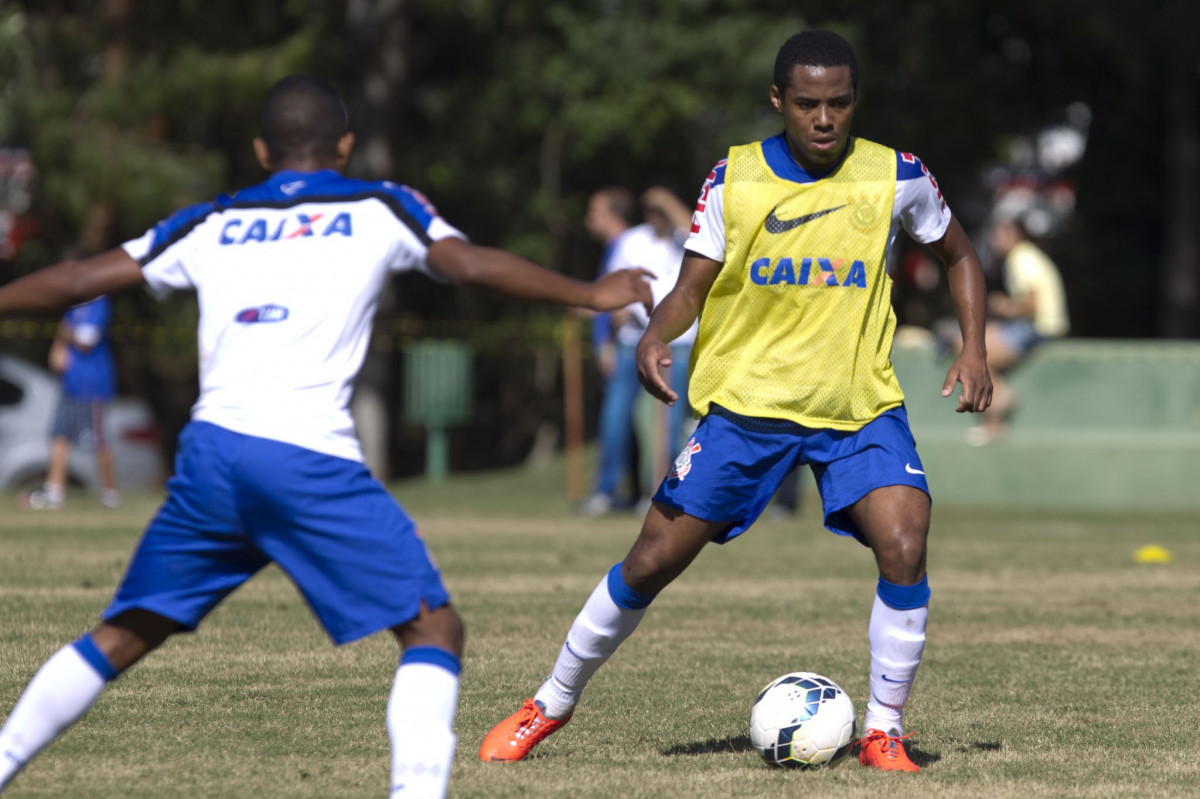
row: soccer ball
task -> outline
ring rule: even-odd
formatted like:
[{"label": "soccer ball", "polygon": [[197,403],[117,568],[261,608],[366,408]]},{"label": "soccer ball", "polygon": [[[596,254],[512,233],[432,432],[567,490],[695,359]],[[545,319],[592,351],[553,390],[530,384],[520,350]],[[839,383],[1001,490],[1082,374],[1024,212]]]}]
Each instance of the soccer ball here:
[{"label": "soccer ball", "polygon": [[760,692],[751,710],[750,737],[753,747],[769,765],[790,768],[808,769],[832,765],[848,752],[855,737],[857,716],[851,699],[836,683],[821,675],[808,672],[793,672],[780,677],[770,683]]}]

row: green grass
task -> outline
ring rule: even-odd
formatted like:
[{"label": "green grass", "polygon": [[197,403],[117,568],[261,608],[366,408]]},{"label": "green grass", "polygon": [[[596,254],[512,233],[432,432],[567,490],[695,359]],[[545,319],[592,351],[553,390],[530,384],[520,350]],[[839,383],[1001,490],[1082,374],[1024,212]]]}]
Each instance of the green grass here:
[{"label": "green grass", "polygon": [[[926,654],[906,719],[921,775],[882,775],[849,762],[822,772],[771,771],[749,750],[748,707],[760,686],[787,670],[814,670],[839,680],[863,713],[866,693],[866,625],[876,576],[867,550],[821,530],[813,501],[799,520],[759,524],[748,536],[723,548],[712,547],[653,605],[641,628],[595,678],[573,722],[520,765],[484,765],[474,759],[481,736],[534,690],[550,668],[572,617],[606,569],[623,556],[639,526],[633,515],[589,522],[567,514],[560,470],[455,479],[448,484],[402,483],[396,492],[418,519],[469,629],[457,727],[459,742],[451,796],[742,797],[797,795],[828,797],[1107,797],[1200,795],[1200,762],[1195,755],[1199,642],[1200,542],[1197,517],[1040,515],[936,508],[929,566],[934,597]],[[180,636],[111,686],[87,716],[29,766],[5,797],[352,797],[385,795],[389,756],[383,713],[397,652],[388,635],[336,650],[329,644],[286,578],[271,568],[234,595],[194,635]],[[96,622],[154,505],[154,498],[135,498],[119,511],[107,511],[78,496],[59,514],[6,511],[0,518],[0,713],[7,713],[32,674],[51,653]],[[1173,552],[1171,564],[1137,565],[1132,550],[1153,542]]]}]

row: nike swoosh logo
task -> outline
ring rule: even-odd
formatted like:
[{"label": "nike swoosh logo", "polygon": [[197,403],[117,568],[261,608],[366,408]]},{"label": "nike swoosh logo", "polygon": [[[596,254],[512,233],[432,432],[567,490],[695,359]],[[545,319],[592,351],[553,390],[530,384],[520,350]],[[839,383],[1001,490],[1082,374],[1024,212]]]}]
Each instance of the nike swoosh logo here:
[{"label": "nike swoosh logo", "polygon": [[905,471],[910,474],[918,474],[923,475],[926,473],[922,470],[914,469],[909,463],[905,463]]},{"label": "nike swoosh logo", "polygon": [[791,219],[781,220],[775,214],[776,209],[772,209],[764,224],[766,231],[772,234],[782,233],[846,207],[848,203],[843,205],[827,209]]},{"label": "nike swoosh logo", "polygon": [[890,678],[885,674],[881,676],[884,681],[894,683],[907,683],[912,681],[910,680],[895,680]]}]

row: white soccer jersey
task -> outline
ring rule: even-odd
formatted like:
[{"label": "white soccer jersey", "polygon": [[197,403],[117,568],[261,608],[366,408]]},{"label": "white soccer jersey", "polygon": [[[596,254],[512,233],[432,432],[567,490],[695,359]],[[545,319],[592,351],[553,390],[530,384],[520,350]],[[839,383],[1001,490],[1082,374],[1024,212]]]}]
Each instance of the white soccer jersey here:
[{"label": "white soccer jersey", "polygon": [[[915,240],[926,244],[939,240],[945,233],[952,215],[932,174],[916,156],[897,151],[897,174],[891,226],[888,236],[889,273],[891,269],[890,258],[896,237],[901,226]],[[725,261],[725,236],[723,198],[726,162],[723,158],[714,168],[704,183],[693,217],[691,232],[685,245],[687,250],[719,262]],[[812,176],[796,163],[786,145],[784,133],[762,142],[762,148],[768,164],[778,176],[801,183],[819,180],[821,175]]]},{"label": "white soccer jersey", "polygon": [[463,234],[443,220],[419,192],[388,182],[364,182],[327,170],[311,173],[280,171],[261,184],[175,213],[139,238],[122,245],[142,265],[144,278],[157,295],[176,289],[194,289],[198,296],[200,393],[191,416],[239,433],[276,440],[346,459],[363,460],[349,408],[353,384],[366,353],[378,298],[391,273],[416,269],[436,277],[426,262],[427,248],[434,240]]},{"label": "white soccer jersey", "polygon": [[[643,268],[652,272],[656,277],[649,282],[653,300],[653,308],[657,306],[675,286],[679,276],[684,250],[681,242],[672,236],[658,237],[652,225],[645,223],[629,229],[620,236],[605,267],[606,273],[624,269]],[[649,322],[649,315],[639,302],[626,307],[632,318],[617,330],[618,342],[631,346],[636,346]],[[693,344],[698,326],[694,324],[672,343],[677,344]]]}]

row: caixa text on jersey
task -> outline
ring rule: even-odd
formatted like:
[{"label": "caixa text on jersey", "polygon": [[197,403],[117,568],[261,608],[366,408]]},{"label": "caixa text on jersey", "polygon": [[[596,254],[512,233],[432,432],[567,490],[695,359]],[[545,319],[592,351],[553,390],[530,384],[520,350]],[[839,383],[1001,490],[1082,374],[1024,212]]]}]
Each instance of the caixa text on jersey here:
[{"label": "caixa text on jersey", "polygon": [[252,219],[234,218],[227,221],[222,227],[219,241],[221,245],[246,244],[252,242],[269,242],[317,236],[324,237],[335,235],[349,236],[353,235],[351,213],[343,212],[328,219],[329,214],[317,213],[309,214],[299,213],[279,219],[256,218]]},{"label": "caixa text on jersey", "polygon": [[797,265],[791,257],[784,257],[774,260],[764,257],[754,260],[750,265],[750,279],[755,285],[770,286],[783,284],[801,286],[834,286],[866,288],[867,283],[866,270],[863,260],[854,260],[846,270],[847,259],[802,257]]}]

